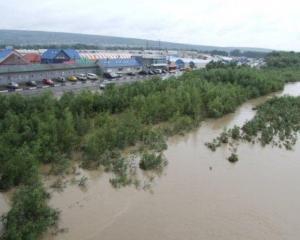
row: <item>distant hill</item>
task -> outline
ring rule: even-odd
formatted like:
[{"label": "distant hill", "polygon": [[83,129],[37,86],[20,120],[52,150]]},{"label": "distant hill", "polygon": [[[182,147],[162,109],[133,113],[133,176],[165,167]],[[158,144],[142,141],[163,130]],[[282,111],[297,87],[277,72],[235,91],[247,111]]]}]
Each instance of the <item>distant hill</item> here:
[{"label": "distant hill", "polygon": [[0,30],[0,45],[17,45],[21,46],[32,45],[58,45],[69,44],[67,45],[79,44],[90,45],[102,47],[120,47],[127,48],[125,47],[136,48],[146,48],[146,46],[150,48],[155,48],[168,49],[174,49],[189,50],[191,49],[203,51],[210,51],[214,50],[227,51],[231,51],[235,49],[238,49],[242,51],[249,51],[270,52],[270,49],[254,48],[227,47],[207,46],[186,44],[167,42],[163,42],[148,40],[131,38],[106,36],[69,33],[54,32],[34,31],[12,30]]}]

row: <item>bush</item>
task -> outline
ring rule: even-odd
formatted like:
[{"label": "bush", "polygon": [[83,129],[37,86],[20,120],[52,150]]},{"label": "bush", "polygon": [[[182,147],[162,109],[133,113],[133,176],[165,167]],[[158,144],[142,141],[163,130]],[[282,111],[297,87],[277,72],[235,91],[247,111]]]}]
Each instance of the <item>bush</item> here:
[{"label": "bush", "polygon": [[161,154],[157,155],[153,153],[144,153],[140,161],[139,165],[142,170],[155,170],[161,168],[165,163],[163,156]]},{"label": "bush", "polygon": [[13,204],[11,209],[6,216],[4,216],[2,220],[4,224],[5,228],[5,232],[3,238],[5,240],[22,240],[26,239],[31,240],[35,240],[39,239],[39,236],[49,228],[55,225],[58,219],[58,212],[54,210],[47,206],[47,201],[49,196],[44,190],[41,184],[35,184],[31,186],[25,186],[16,192],[13,198]]},{"label": "bush", "polygon": [[238,160],[238,155],[234,153],[233,153],[228,157],[228,161],[232,163],[236,163],[239,159]]}]

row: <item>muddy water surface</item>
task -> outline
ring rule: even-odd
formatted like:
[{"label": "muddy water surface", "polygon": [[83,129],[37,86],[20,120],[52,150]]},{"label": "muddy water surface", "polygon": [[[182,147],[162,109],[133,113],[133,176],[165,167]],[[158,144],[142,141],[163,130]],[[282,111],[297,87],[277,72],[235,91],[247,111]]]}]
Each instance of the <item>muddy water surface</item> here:
[{"label": "muddy water surface", "polygon": [[[241,125],[248,119],[252,118],[255,114],[252,108],[266,100],[269,96],[249,101],[241,106],[235,113],[216,120],[206,120],[198,130],[183,137],[172,137],[168,142],[169,147],[165,154],[169,162],[162,175],[156,178],[149,188],[145,190],[129,187],[118,190],[112,188],[109,182],[109,176],[98,172],[83,172],[89,178],[86,190],[75,186],[69,186],[61,193],[54,193],[51,201],[51,205],[61,210],[61,227],[69,230],[65,233],[54,236],[45,236],[46,240],[151,240],[155,239],[168,240],[197,240],[201,239],[214,240],[260,240],[264,239],[271,240],[295,240],[300,238],[300,190],[299,186],[300,178],[300,144],[296,145],[292,152],[270,147],[262,148],[257,145],[242,144],[239,148],[239,162],[233,165],[225,159],[229,154],[228,148],[220,148],[214,153],[205,147],[204,143],[213,139],[226,127],[231,127],[236,124]],[[282,94],[300,95],[300,83],[286,85]],[[4,203],[0,200],[0,207]]]}]

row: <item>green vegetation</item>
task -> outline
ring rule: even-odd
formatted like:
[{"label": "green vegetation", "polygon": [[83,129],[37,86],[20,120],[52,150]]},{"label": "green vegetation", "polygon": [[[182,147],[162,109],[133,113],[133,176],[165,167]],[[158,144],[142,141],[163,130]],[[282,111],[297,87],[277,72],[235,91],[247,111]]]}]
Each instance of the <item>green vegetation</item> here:
[{"label": "green vegetation", "polygon": [[144,170],[155,170],[166,165],[166,162],[162,155],[162,154],[157,155],[153,153],[144,153],[142,156],[140,163],[140,168]]},{"label": "green vegetation", "polygon": [[[15,95],[0,96],[0,190],[7,190],[13,187],[23,186],[13,199],[12,209],[4,219],[6,230],[5,239],[17,239],[13,234],[18,233],[19,239],[37,239],[38,235],[54,224],[58,214],[46,205],[47,195],[39,182],[39,167],[43,164],[52,165],[52,174],[63,174],[71,164],[73,152],[83,156],[80,160],[81,166],[88,168],[101,168],[112,173],[111,184],[116,187],[120,187],[133,184],[138,185],[135,174],[137,166],[144,170],[159,170],[167,164],[162,152],[167,148],[166,137],[176,134],[182,134],[198,126],[204,118],[213,117],[219,117],[232,112],[242,103],[248,99],[283,89],[284,83],[290,81],[295,81],[299,75],[299,71],[283,69],[279,71],[275,69],[266,69],[258,70],[245,67],[225,66],[190,72],[178,78],[172,78],[163,81],[157,78],[144,82],[139,82],[119,87],[111,85],[102,94],[85,91],[78,94],[66,93],[58,100],[50,94],[45,94],[40,96],[26,97]],[[236,129],[221,136],[220,143],[227,143],[231,138],[240,139],[240,129]],[[82,179],[79,186],[85,186],[87,179]],[[133,154],[124,154],[129,149],[133,149]],[[16,224],[23,219],[23,226]],[[27,206],[28,198],[33,205]],[[24,210],[27,215],[23,216]]]},{"label": "green vegetation", "polygon": [[268,54],[266,58],[266,62],[268,67],[277,68],[288,68],[286,67],[293,68],[299,68],[300,66],[300,53],[298,52],[273,52],[269,54]]},{"label": "green vegetation", "polygon": [[236,163],[238,160],[238,155],[234,153],[233,153],[228,157],[228,161],[232,163]]},{"label": "green vegetation", "polygon": [[[286,96],[282,97],[276,97],[270,100],[258,107],[256,116],[252,120],[248,121],[240,128],[236,126],[233,129],[225,130],[211,143],[207,143],[207,146],[214,151],[223,144],[227,144],[230,146],[237,146],[239,142],[246,142],[253,143],[258,142],[263,146],[270,145],[282,148],[284,146],[287,150],[291,150],[293,145],[297,142],[298,134],[300,131],[300,97],[295,97]],[[237,159],[237,155],[234,153],[228,158],[232,162]],[[235,152],[237,148],[233,148]]]},{"label": "green vegetation", "polygon": [[4,234],[3,239],[8,240],[13,240],[36,239],[51,226],[55,226],[58,216],[58,212],[52,209],[47,206],[47,200],[49,199],[49,195],[44,191],[43,187],[39,184],[32,184],[34,185],[21,187],[15,194],[13,198],[13,204],[11,209],[7,215],[3,217],[3,222],[6,230]]}]

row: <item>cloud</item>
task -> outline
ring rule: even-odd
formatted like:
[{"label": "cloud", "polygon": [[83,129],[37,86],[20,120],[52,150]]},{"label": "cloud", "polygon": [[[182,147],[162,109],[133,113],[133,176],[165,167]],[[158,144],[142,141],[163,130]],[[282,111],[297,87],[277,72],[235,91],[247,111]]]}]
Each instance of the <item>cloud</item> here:
[{"label": "cloud", "polygon": [[158,40],[210,45],[260,47],[291,50],[300,50],[300,16],[297,12],[300,6],[297,0],[287,0],[283,1],[277,0],[270,1],[266,0],[209,0],[166,0],[162,1],[156,0],[149,1],[139,0],[112,0],[108,1],[88,0],[51,0],[46,1],[30,0],[12,0],[0,2],[1,15],[0,29],[20,29],[75,32],[151,39]]}]

